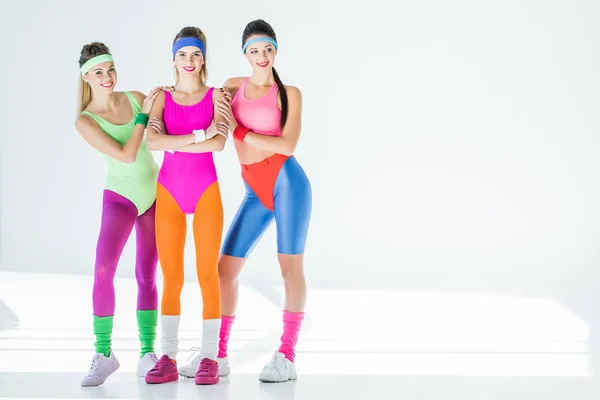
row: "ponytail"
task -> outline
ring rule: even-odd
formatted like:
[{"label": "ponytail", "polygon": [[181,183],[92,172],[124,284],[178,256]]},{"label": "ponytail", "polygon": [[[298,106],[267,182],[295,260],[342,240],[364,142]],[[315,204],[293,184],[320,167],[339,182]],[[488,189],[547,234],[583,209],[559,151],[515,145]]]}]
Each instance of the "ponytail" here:
[{"label": "ponytail", "polygon": [[288,110],[288,99],[286,90],[278,74],[274,68],[272,69],[275,81],[277,84],[279,89],[281,101],[282,108],[281,113],[280,127],[283,131],[287,118]]},{"label": "ponytail", "polygon": [[90,85],[82,79],[81,75],[79,75],[79,93],[78,110],[78,114],[81,114],[87,107],[91,101],[92,97],[92,94]]}]

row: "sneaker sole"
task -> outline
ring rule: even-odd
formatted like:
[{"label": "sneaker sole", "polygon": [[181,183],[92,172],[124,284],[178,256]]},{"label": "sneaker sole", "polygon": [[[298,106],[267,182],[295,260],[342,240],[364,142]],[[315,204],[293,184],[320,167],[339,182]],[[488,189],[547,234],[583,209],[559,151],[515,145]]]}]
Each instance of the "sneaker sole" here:
[{"label": "sneaker sole", "polygon": [[[187,374],[183,372],[179,371],[178,370],[178,374],[183,377],[188,378],[194,378],[195,376],[195,372],[192,374]],[[197,370],[196,371],[197,373]]]},{"label": "sneaker sole", "polygon": [[173,373],[164,377],[160,377],[146,376],[145,381],[146,383],[151,384],[160,384],[167,383],[172,381],[176,381],[179,379],[179,375],[177,373]]},{"label": "sneaker sole", "polygon": [[285,382],[297,380],[297,376],[293,376],[286,380],[275,380],[260,378],[259,376],[259,381],[263,382],[264,383],[283,383]]},{"label": "sneaker sole", "polygon": [[215,384],[219,382],[219,376],[212,378],[204,377],[199,377],[201,378],[196,377],[195,380],[195,384],[198,385],[211,385]]},{"label": "sneaker sole", "polygon": [[259,381],[265,383],[284,383],[290,381],[296,380],[296,378],[290,378],[286,380],[275,380],[263,379],[259,378]]}]

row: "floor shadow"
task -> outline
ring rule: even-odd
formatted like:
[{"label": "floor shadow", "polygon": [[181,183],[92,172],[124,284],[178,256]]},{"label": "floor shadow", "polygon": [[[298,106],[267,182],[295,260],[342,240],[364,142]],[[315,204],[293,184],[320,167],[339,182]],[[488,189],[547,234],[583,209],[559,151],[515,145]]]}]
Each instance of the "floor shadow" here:
[{"label": "floor shadow", "polygon": [[[555,279],[545,271],[535,271],[525,268],[517,272],[509,267],[482,267],[479,275],[466,276],[462,274],[440,273],[440,269],[423,270],[417,273],[406,267],[399,266],[394,277],[385,278],[391,273],[389,264],[382,268],[380,264],[372,267],[351,265],[342,273],[340,268],[331,268],[338,276],[329,280],[327,273],[318,274],[308,283],[308,296],[311,297],[311,290],[369,290],[373,291],[390,290],[401,292],[424,292],[433,291],[466,294],[470,293],[545,299],[554,301],[584,321],[589,328],[588,349],[590,363],[589,370],[592,375],[600,377],[600,316],[595,305],[600,304],[600,293],[597,289],[600,285],[600,274],[594,271],[575,271],[580,275],[570,280]],[[264,279],[264,271],[249,271],[245,278],[244,284],[250,287],[278,308],[284,303],[283,292],[279,289],[283,283],[275,284],[276,279]],[[309,329],[311,315],[307,314],[304,329]],[[566,272],[555,268],[555,275],[565,276]]]},{"label": "floor shadow", "polygon": [[14,312],[0,299],[0,330],[12,329],[19,326],[20,322],[15,312]]}]

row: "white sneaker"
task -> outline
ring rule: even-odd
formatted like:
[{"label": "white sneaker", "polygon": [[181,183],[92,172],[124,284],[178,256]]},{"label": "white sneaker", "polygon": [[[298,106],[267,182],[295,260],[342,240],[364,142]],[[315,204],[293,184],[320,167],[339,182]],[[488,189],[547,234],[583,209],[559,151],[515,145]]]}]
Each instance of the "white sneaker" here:
[{"label": "white sneaker", "polygon": [[86,376],[82,378],[81,385],[84,386],[98,386],[104,383],[106,379],[120,367],[119,363],[111,349],[108,358],[101,353],[97,353],[93,356],[91,368]]},{"label": "white sneaker", "polygon": [[195,351],[187,359],[185,365],[179,367],[178,371],[179,375],[185,377],[190,378],[194,378],[198,370],[201,359],[200,358],[200,348],[196,347],[192,347],[192,351]]},{"label": "white sneaker", "polygon": [[[180,367],[178,370],[179,375],[185,377],[190,378],[194,378],[198,371],[201,360],[201,348],[195,347],[191,347],[194,352],[186,361],[186,364]],[[228,357],[222,358],[216,358],[219,366],[219,375],[222,377],[230,375],[230,369]]]},{"label": "white sneaker", "polygon": [[145,377],[148,372],[157,364],[158,360],[157,355],[153,352],[146,353],[138,362],[137,373],[137,377]]},{"label": "white sneaker", "polygon": [[297,379],[297,375],[294,363],[287,359],[284,354],[276,350],[272,358],[265,366],[259,376],[259,380],[263,382],[269,382],[273,383],[278,382],[284,382]]},{"label": "white sneaker", "polygon": [[225,377],[229,375],[230,373],[230,366],[228,356],[226,356],[222,358],[217,358],[217,360],[219,367],[219,374],[221,377]]}]

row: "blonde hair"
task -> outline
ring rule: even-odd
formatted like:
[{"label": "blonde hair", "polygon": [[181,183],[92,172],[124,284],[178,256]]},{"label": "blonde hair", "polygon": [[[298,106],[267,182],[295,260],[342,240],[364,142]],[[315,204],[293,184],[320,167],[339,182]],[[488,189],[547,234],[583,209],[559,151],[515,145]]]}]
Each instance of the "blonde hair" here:
[{"label": "blonde hair", "polygon": [[[80,53],[79,66],[80,68],[90,59],[103,54],[110,54],[109,48],[101,42],[93,42],[92,43],[84,45]],[[79,75],[79,83],[78,114],[81,114],[85,110],[92,100],[92,93],[91,86],[83,80],[81,73]]]},{"label": "blonde hair", "polygon": [[81,114],[87,107],[90,103],[92,99],[92,95],[91,86],[86,82],[83,79],[80,74],[79,83],[79,95],[78,110],[78,114]]},{"label": "blonde hair", "polygon": [[[203,55],[204,63],[199,74],[199,80],[202,85],[206,84],[208,79],[207,62],[207,56],[208,50],[206,37],[204,33],[200,28],[196,27],[184,27],[176,36],[173,42],[173,45],[177,40],[188,37],[195,38],[199,40],[204,44],[205,50]],[[179,75],[176,67],[174,67],[175,82],[178,83]]]}]

